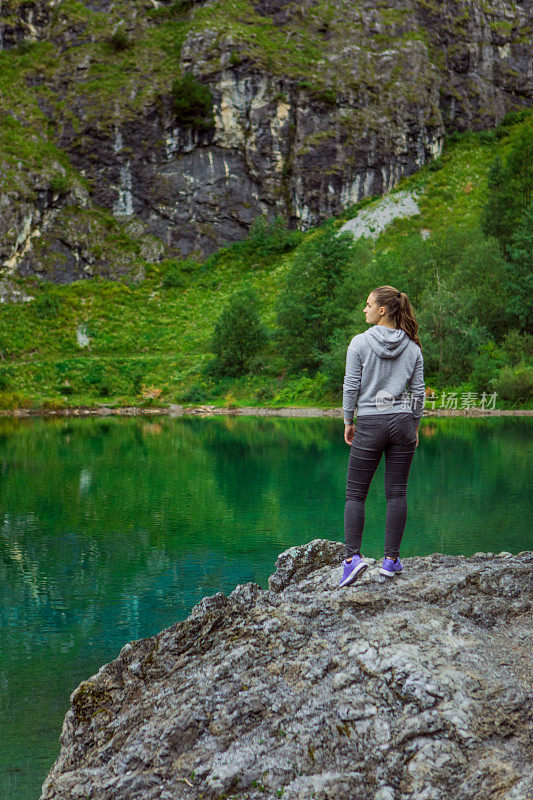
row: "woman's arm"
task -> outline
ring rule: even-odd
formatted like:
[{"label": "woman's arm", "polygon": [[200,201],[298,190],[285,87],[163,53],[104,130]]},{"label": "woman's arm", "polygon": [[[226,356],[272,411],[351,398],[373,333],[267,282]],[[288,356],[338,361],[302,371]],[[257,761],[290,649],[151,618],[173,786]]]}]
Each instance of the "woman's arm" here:
[{"label": "woman's arm", "polygon": [[424,409],[425,393],[423,362],[423,358],[421,350],[419,350],[414,370],[412,375],[408,382],[408,384],[411,394],[411,408],[416,423],[419,424]]},{"label": "woman's arm", "polygon": [[346,365],[343,386],[343,411],[345,426],[353,423],[354,413],[357,405],[357,401],[361,383],[362,363],[358,352],[350,345],[347,350]]}]

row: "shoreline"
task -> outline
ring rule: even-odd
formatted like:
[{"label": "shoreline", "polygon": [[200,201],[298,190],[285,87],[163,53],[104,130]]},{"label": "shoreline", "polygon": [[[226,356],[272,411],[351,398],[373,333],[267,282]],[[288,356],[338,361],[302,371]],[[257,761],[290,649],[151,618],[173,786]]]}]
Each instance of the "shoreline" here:
[{"label": "shoreline", "polygon": [[[204,405],[191,407],[173,404],[163,407],[126,406],[114,408],[102,404],[102,406],[80,407],[53,409],[32,409],[28,408],[0,409],[0,417],[14,417],[21,418],[62,416],[66,417],[103,416],[169,416],[174,418],[184,416],[241,416],[315,418],[342,418],[342,408],[292,407],[271,408],[267,407],[227,407]],[[533,409],[489,409],[485,410],[475,408],[471,409],[433,409],[424,411],[422,418],[451,417],[527,416],[533,416]]]}]

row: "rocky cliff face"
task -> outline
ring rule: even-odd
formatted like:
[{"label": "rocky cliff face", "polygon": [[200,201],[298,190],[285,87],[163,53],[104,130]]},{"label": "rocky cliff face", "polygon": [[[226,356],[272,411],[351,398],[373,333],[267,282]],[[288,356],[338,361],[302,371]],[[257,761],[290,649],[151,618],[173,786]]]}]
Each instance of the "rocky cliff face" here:
[{"label": "rocky cliff face", "polygon": [[[2,89],[3,114],[10,117],[11,135],[0,140],[0,258],[5,274],[36,274],[61,282],[97,274],[117,276],[136,271],[142,277],[142,261],[171,255],[204,254],[244,236],[252,220],[260,214],[280,214],[303,228],[341,211],[366,196],[385,193],[441,152],[445,131],[493,127],[510,109],[532,105],[531,0],[498,2],[417,0],[302,2],[193,1],[57,0],[0,2],[1,67],[13,73]],[[172,87],[175,76],[188,72],[211,90],[215,126],[199,129],[176,113]]]},{"label": "rocky cliff face", "polygon": [[501,800],[525,800],[533,794],[533,773],[528,753],[531,740],[531,605],[533,553],[476,555],[470,558],[445,556],[405,559],[405,573],[391,580],[381,577],[375,561],[357,584],[338,590],[342,545],[317,539],[280,555],[267,592],[252,583],[237,587],[228,598],[220,594],[204,599],[185,620],[154,637],[126,645],[118,657],[75,690],[63,727],[61,753],[43,787],[42,800],[96,800],[218,798],[315,800],[435,800],[497,797]]}]

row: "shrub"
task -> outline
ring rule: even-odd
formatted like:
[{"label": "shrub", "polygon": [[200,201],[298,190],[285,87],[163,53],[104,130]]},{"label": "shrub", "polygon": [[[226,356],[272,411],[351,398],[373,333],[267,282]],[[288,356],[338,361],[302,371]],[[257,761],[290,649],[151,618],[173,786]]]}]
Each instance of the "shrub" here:
[{"label": "shrub", "polygon": [[201,84],[189,73],[185,73],[182,77],[176,78],[172,85],[173,107],[177,120],[186,126],[200,131],[212,129],[215,124],[213,112],[213,98],[209,87]]},{"label": "shrub", "polygon": [[183,288],[185,285],[185,278],[179,264],[173,263],[175,264],[170,265],[168,269],[163,276],[161,283],[162,289]]},{"label": "shrub", "polygon": [[114,372],[110,371],[110,377],[115,376],[114,389],[115,393],[119,391],[136,395],[141,394],[145,384],[148,367],[147,361],[141,357],[129,358],[118,359],[114,361]]},{"label": "shrub", "polygon": [[315,96],[326,105],[333,106],[337,106],[339,103],[339,96],[337,92],[334,88],[330,87],[326,87],[322,89],[315,90]]},{"label": "shrub", "polygon": [[57,378],[56,390],[64,395],[76,394],[88,389],[103,397],[109,397],[120,393],[129,394],[140,394],[147,369],[146,359],[142,358],[121,357],[123,358],[88,359],[83,357],[60,359],[55,363],[54,367]]},{"label": "shrub", "polygon": [[255,391],[255,399],[259,402],[264,402],[268,403],[274,398],[275,392],[272,387],[261,387]]},{"label": "shrub", "polygon": [[74,385],[70,381],[69,379],[65,379],[63,383],[58,386],[58,392],[63,395],[69,396],[75,393],[76,389]]},{"label": "shrub", "polygon": [[234,395],[230,392],[228,392],[224,397],[223,405],[228,408],[233,409],[237,407],[237,401]]},{"label": "shrub", "polygon": [[470,382],[475,392],[489,392],[493,381],[497,376],[503,360],[502,355],[492,340],[481,345],[478,355],[474,364],[474,368],[471,375]]},{"label": "shrub", "polygon": [[204,401],[206,396],[205,388],[202,384],[197,382],[193,384],[186,390],[180,394],[179,399],[186,403],[200,403]]},{"label": "shrub", "polygon": [[234,244],[232,250],[245,256],[252,256],[257,259],[263,259],[289,251],[297,247],[305,236],[301,231],[288,229],[285,220],[278,216],[271,220],[263,215],[255,218],[250,227],[248,238]]},{"label": "shrub", "polygon": [[187,12],[191,9],[194,4],[193,0],[174,0],[174,1],[169,8],[169,10],[171,13],[179,15]]},{"label": "shrub", "polygon": [[107,41],[110,47],[114,50],[118,52],[124,51],[133,47],[133,42],[122,29],[118,29],[109,37]]},{"label": "shrub", "polygon": [[0,331],[0,359],[3,361],[9,356],[11,355],[13,346],[13,337],[9,335],[9,331],[4,329],[3,331]]},{"label": "shrub", "polygon": [[11,368],[7,366],[0,366],[0,390],[2,391],[6,389],[10,386],[13,377],[13,373]]},{"label": "shrub", "polygon": [[496,378],[492,384],[499,397],[512,402],[527,402],[533,397],[533,367],[527,366],[523,361],[515,367],[504,367]]},{"label": "shrub", "polygon": [[68,178],[60,174],[56,173],[50,180],[50,188],[53,193],[60,195],[64,195],[68,194],[70,187]]},{"label": "shrub", "polygon": [[0,409],[26,408],[31,407],[35,400],[30,396],[16,392],[0,392]]},{"label": "shrub", "polygon": [[30,39],[23,39],[10,51],[15,55],[26,55],[33,51],[37,44],[36,40]]},{"label": "shrub", "polygon": [[108,397],[112,395],[116,376],[110,367],[97,361],[91,364],[83,379],[84,383],[89,387],[94,389],[101,397]]},{"label": "shrub", "polygon": [[502,342],[501,349],[509,366],[516,366],[520,361],[524,360],[528,365],[533,356],[533,336],[528,333],[521,333],[517,330],[512,330],[507,333]]},{"label": "shrub", "polygon": [[53,294],[41,294],[31,302],[31,308],[38,319],[43,319],[55,316],[59,313],[60,307],[60,300]]},{"label": "shrub", "polygon": [[212,337],[211,348],[216,358],[216,369],[219,373],[234,376],[242,375],[248,371],[252,360],[267,341],[266,332],[261,324],[257,310],[259,303],[258,297],[253,290],[246,288],[233,294],[228,305],[218,318]]},{"label": "shrub", "polygon": [[322,400],[322,396],[328,382],[326,376],[318,372],[314,378],[305,375],[301,376],[298,380],[284,387],[277,392],[272,400],[273,405],[289,405],[296,402]]},{"label": "shrub", "polygon": [[519,109],[521,110],[511,111],[506,114],[500,124],[502,126],[512,126],[519,123],[523,122],[532,111],[529,109]]},{"label": "shrub", "polygon": [[188,277],[198,266],[197,262],[190,260],[175,260],[171,259],[164,263],[167,265],[161,281],[162,289],[181,288],[186,285]]},{"label": "shrub", "polygon": [[142,389],[145,372],[143,366],[139,365],[132,368],[130,375],[132,390],[135,395],[140,394]]},{"label": "shrub", "polygon": [[55,364],[55,368],[58,378],[58,382],[56,389],[60,394],[69,396],[75,393],[76,389],[76,378],[78,374],[80,363],[79,359],[64,359],[59,361]]},{"label": "shrub", "polygon": [[216,384],[212,378],[205,377],[194,383],[187,389],[179,394],[179,399],[186,403],[205,403],[212,399],[214,395],[217,391],[222,391],[227,387],[224,378]]},{"label": "shrub", "polygon": [[480,143],[489,145],[495,143],[501,139],[509,135],[509,133],[506,129],[495,128],[494,129],[486,130],[479,132],[478,137]]},{"label": "shrub", "polygon": [[465,135],[465,132],[460,132],[456,130],[446,135],[445,138],[446,143],[454,143],[462,141]]},{"label": "shrub", "polygon": [[427,166],[428,170],[433,172],[438,171],[443,168],[442,167],[442,160],[440,156],[431,160]]}]

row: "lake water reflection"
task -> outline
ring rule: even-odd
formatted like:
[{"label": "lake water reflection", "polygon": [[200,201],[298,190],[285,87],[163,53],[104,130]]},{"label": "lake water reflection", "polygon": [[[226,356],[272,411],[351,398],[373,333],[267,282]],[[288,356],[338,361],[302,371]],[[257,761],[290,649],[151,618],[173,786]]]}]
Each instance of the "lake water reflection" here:
[{"label": "lake water reflection", "polygon": [[[43,780],[58,753],[61,725],[72,689],[117,654],[125,642],[151,635],[183,618],[202,597],[220,591],[228,594],[237,584],[253,581],[265,588],[279,552],[317,537],[342,541],[345,481],[349,450],[342,439],[342,421],[326,419],[228,418],[135,418],[0,420],[0,796],[5,800],[37,800]],[[530,549],[531,503],[527,478],[531,471],[531,418],[424,419],[408,485],[408,516],[401,556]],[[367,498],[363,554],[382,557],[385,510],[383,459]]]}]

